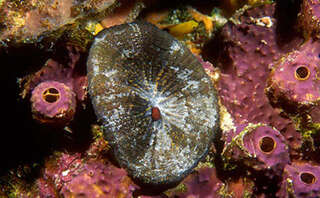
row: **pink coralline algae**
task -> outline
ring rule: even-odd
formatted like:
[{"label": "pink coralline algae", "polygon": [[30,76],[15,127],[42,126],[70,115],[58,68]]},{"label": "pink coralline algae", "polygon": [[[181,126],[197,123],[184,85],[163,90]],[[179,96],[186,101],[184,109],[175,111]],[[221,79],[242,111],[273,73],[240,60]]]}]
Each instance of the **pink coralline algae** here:
[{"label": "pink coralline algae", "polygon": [[47,159],[41,174],[39,182],[36,183],[36,187],[40,193],[44,194],[48,192],[51,196],[54,192],[60,196],[56,197],[79,197],[90,198],[121,197],[132,197],[133,191],[139,189],[139,188],[129,177],[124,169],[118,168],[105,159],[104,153],[110,148],[104,142],[103,138],[98,136],[85,152],[70,153],[68,152],[57,153],[51,156]]},{"label": "pink coralline algae", "polygon": [[41,198],[54,198],[59,197],[56,188],[54,186],[52,181],[49,181],[43,178],[39,178],[36,182],[36,186],[38,187],[38,194],[40,197]]},{"label": "pink coralline algae", "polygon": [[33,117],[42,123],[49,123],[47,124],[53,123],[66,124],[72,120],[75,112],[76,105],[76,101],[74,92],[67,86],[63,83],[55,81],[45,81],[36,86],[32,92],[32,97],[31,97]]},{"label": "pink coralline algae", "polygon": [[320,104],[320,80],[319,78],[320,70],[319,66],[320,62],[319,56],[320,48],[320,42],[314,42],[310,40],[301,47],[301,49],[293,51],[281,58],[275,64],[268,81],[267,94],[272,104],[282,109],[286,112],[290,114],[302,113],[315,107]]},{"label": "pink coralline algae", "polygon": [[131,180],[127,175],[125,170],[117,168],[111,165],[107,165],[101,162],[87,162],[81,170],[79,174],[76,176],[61,189],[61,193],[65,198],[72,197],[97,198],[105,198],[109,197],[120,198],[131,198],[133,191],[138,188]]},{"label": "pink coralline algae", "polygon": [[66,183],[71,181],[74,175],[75,175],[79,172],[79,168],[83,167],[83,162],[80,153],[75,153],[71,154],[67,153],[62,153],[58,155],[53,155],[47,160],[45,164],[43,173],[42,178],[46,178],[45,179],[53,182],[55,189],[59,192],[61,189]]},{"label": "pink coralline algae", "polygon": [[266,82],[269,75],[269,64],[280,58],[282,54],[288,53],[291,50],[297,48],[302,41],[302,39],[298,37],[287,35],[290,39],[283,41],[279,39],[279,35],[277,27],[278,22],[275,17],[275,5],[271,4],[251,9],[245,12],[239,19],[239,23],[227,23],[222,30],[221,35],[223,52],[219,52],[219,61],[221,72],[220,79],[218,83],[218,92],[222,103],[231,115],[236,125],[251,123],[265,123],[274,127],[282,133],[289,141],[290,146],[294,149],[298,149],[301,144],[300,139],[300,135],[295,129],[291,120],[280,116],[280,110],[272,107],[265,93]]},{"label": "pink coralline algae", "polygon": [[317,0],[303,0],[301,7],[301,10],[299,14],[299,26],[304,33],[306,37],[310,37],[311,36],[318,39],[320,38],[320,2]]},{"label": "pink coralline algae", "polygon": [[304,198],[320,198],[320,166],[312,165],[308,163],[302,162],[298,162],[291,165],[287,165],[284,170],[283,180],[280,191],[278,193],[278,197],[285,198],[295,197]]},{"label": "pink coralline algae", "polygon": [[288,150],[288,147],[284,138],[280,132],[271,127],[264,124],[249,124],[240,126],[234,131],[232,130],[228,132],[229,137],[225,137],[226,140],[225,147],[222,154],[226,160],[230,162],[243,163],[249,167],[259,171],[261,170],[264,171],[271,169],[273,172],[273,174],[281,175],[284,166],[290,162]]}]

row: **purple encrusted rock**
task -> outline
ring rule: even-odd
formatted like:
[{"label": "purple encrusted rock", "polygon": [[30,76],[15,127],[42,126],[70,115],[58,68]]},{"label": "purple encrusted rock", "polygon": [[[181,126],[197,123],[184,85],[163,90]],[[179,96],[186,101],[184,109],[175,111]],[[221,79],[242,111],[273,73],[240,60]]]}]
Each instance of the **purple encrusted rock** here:
[{"label": "purple encrusted rock", "polygon": [[277,192],[278,197],[285,198],[295,197],[304,198],[320,198],[320,166],[312,165],[308,163],[304,162],[296,162],[291,165],[287,165],[284,170],[283,180],[282,183],[281,188],[278,193]]},{"label": "purple encrusted rock", "polygon": [[36,182],[36,185],[38,189],[38,196],[41,198],[59,198],[58,192],[57,191],[53,184],[53,182],[49,180],[42,178],[38,178]]},{"label": "purple encrusted rock", "polygon": [[132,192],[140,187],[134,184],[130,178],[127,175],[126,170],[118,168],[110,164],[106,164],[98,161],[87,162],[78,172],[77,175],[73,176],[71,180],[65,184],[61,190],[61,194],[65,197],[72,197],[95,198],[120,197],[125,198],[129,198],[133,197]]},{"label": "purple encrusted rock", "polygon": [[195,171],[183,180],[177,188],[169,191],[167,194],[171,197],[187,198],[194,197],[199,197],[213,198],[220,197],[220,192],[223,188],[224,187],[224,183],[217,177],[216,169],[214,168],[204,167]]},{"label": "purple encrusted rock", "polygon": [[36,86],[32,92],[31,100],[33,117],[42,123],[51,124],[59,124],[64,125],[72,120],[75,112],[76,105],[76,101],[74,92],[66,85],[62,83],[55,81],[48,81],[40,83],[38,86]]},{"label": "purple encrusted rock", "polygon": [[271,127],[264,124],[249,124],[239,126],[235,131],[231,130],[224,138],[226,142],[225,147],[222,153],[223,157],[229,162],[243,163],[254,170],[261,171],[271,169],[275,175],[281,175],[284,166],[290,162],[288,147],[284,138],[279,131]]},{"label": "purple encrusted rock", "polygon": [[320,61],[319,55],[320,51],[320,42],[315,42],[310,40],[302,46],[299,50],[296,50],[281,58],[275,64],[268,80],[268,87],[266,88],[266,92],[272,104],[282,109],[289,114],[303,113],[320,104],[320,78],[319,80],[320,69],[319,65]]},{"label": "purple encrusted rock", "polygon": [[298,24],[299,28],[303,31],[306,37],[310,37],[311,36],[318,39],[320,38],[320,2],[317,0],[303,0],[302,5],[301,3],[301,8],[300,12],[298,16]]}]

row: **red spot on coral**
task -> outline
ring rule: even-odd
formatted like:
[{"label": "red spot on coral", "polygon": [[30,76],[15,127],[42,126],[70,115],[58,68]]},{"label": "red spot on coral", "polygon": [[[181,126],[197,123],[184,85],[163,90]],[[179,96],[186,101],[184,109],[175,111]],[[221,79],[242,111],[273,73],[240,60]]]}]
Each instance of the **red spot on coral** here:
[{"label": "red spot on coral", "polygon": [[152,119],[155,121],[159,120],[161,118],[161,114],[159,108],[157,107],[152,107],[152,112],[151,116],[152,114]]}]

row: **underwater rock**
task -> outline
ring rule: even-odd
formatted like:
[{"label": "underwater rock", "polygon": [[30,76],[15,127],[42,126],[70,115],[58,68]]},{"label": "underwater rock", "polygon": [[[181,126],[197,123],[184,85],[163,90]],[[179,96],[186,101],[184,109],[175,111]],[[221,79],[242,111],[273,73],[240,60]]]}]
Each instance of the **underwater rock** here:
[{"label": "underwater rock", "polygon": [[250,124],[238,126],[235,131],[231,131],[223,138],[226,140],[224,149],[222,153],[223,157],[226,159],[227,163],[231,162],[242,163],[251,168],[258,171],[265,171],[269,170],[274,171],[270,174],[281,176],[284,166],[290,162],[288,147],[284,138],[280,132],[271,127],[264,124]]},{"label": "underwater rock", "polygon": [[104,16],[117,5],[116,0],[86,0],[82,1],[74,0],[50,0],[34,1],[30,0],[20,1],[0,0],[0,7],[1,16],[0,21],[0,41],[20,43],[30,43],[44,38],[45,37],[60,37],[59,31],[72,30],[77,23],[82,20],[82,26],[86,26],[84,22],[88,21],[89,17],[98,19]]},{"label": "underwater rock", "polygon": [[[254,183],[252,180],[246,177],[242,177],[235,181],[230,181],[226,184],[225,191],[223,194],[226,196],[224,197],[228,197],[228,195],[233,198],[253,197],[254,197],[255,184]],[[259,197],[261,196],[256,196]]]},{"label": "underwater rock", "polygon": [[184,179],[176,188],[166,193],[169,197],[189,198],[192,197],[202,197],[211,198],[222,197],[224,196],[220,196],[221,190],[224,186],[224,183],[217,177],[216,170],[215,168],[204,167],[197,170]]},{"label": "underwater rock", "polygon": [[168,184],[178,182],[189,173],[206,154],[218,125],[219,118],[216,94],[210,80],[199,62],[186,47],[167,33],[146,22],[139,21],[132,23],[115,26],[105,30],[98,34],[90,50],[87,66],[88,71],[89,91],[96,115],[103,125],[105,138],[111,146],[115,157],[120,166],[126,168],[129,174],[143,183],[153,185]]},{"label": "underwater rock", "polygon": [[55,124],[64,125],[70,122],[73,118],[75,112],[76,104],[75,94],[73,92],[69,87],[62,83],[55,81],[48,81],[40,83],[32,92],[31,100],[33,117],[42,123],[49,124]]},{"label": "underwater rock", "polygon": [[64,152],[66,153],[56,153],[52,155],[45,161],[43,173],[41,177],[42,177],[51,181],[53,181],[53,185],[57,189],[58,193],[66,183],[72,180],[73,177],[76,176],[80,169],[83,165],[85,163],[81,157],[81,153],[70,153]]},{"label": "underwater rock", "polygon": [[122,24],[132,22],[136,19],[142,10],[146,7],[145,2],[141,1],[136,1],[120,0],[121,6],[116,8],[112,10],[112,14],[111,14],[107,16],[100,22],[101,24],[104,28],[108,28],[113,26]]},{"label": "underwater rock", "polygon": [[95,198],[118,197],[129,198],[133,197],[132,192],[137,189],[138,189],[138,185],[133,184],[132,180],[128,177],[124,169],[117,168],[109,164],[105,164],[101,162],[97,161],[91,161],[93,162],[88,162],[78,171],[77,175],[72,178],[61,190],[61,194],[65,197],[72,197]]},{"label": "underwater rock", "polygon": [[36,182],[36,186],[38,187],[38,196],[41,198],[59,198],[58,192],[57,191],[51,181],[49,181],[43,178],[39,178]]},{"label": "underwater rock", "polygon": [[293,151],[299,148],[301,144],[301,139],[300,135],[296,130],[291,120],[281,116],[279,109],[273,108],[265,94],[266,81],[269,75],[269,64],[273,62],[283,55],[298,47],[302,43],[302,39],[293,30],[286,34],[284,39],[279,33],[278,21],[275,17],[275,4],[270,4],[247,10],[239,19],[237,22],[228,22],[223,28],[217,42],[219,47],[215,46],[214,48],[218,48],[217,56],[218,64],[221,70],[220,78],[217,87],[221,102],[225,106],[237,125],[249,123],[265,123],[276,128],[285,136]]},{"label": "underwater rock", "polygon": [[310,163],[302,162],[296,162],[291,165],[287,165],[284,170],[284,174],[282,183],[280,191],[277,193],[278,197],[285,198],[293,197],[306,198],[316,198],[320,197],[320,166],[312,165]]},{"label": "underwater rock", "polygon": [[303,0],[301,5],[301,9],[299,14],[298,17],[298,24],[301,29],[304,33],[306,37],[310,37],[311,36],[314,38],[319,39],[320,37],[320,2],[317,0]]},{"label": "underwater rock", "polygon": [[293,51],[281,58],[275,63],[268,80],[268,87],[266,88],[266,92],[271,103],[276,106],[282,109],[289,114],[302,114],[320,104],[320,81],[319,77],[320,69],[319,67],[320,61],[319,55],[320,51],[320,43],[309,40],[298,50]]}]

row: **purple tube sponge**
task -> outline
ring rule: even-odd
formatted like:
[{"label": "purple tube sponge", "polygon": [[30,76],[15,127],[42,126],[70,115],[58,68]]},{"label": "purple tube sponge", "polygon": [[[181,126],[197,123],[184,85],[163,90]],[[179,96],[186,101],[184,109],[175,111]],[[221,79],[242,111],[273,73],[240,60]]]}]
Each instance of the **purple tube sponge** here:
[{"label": "purple tube sponge", "polygon": [[61,190],[61,194],[65,197],[76,197],[93,198],[116,197],[131,198],[134,190],[138,188],[127,175],[124,169],[117,168],[109,164],[105,164],[101,162],[97,161],[93,161],[86,163],[77,176],[73,177],[71,181],[66,184]]},{"label": "purple tube sponge", "polygon": [[76,102],[75,95],[71,89],[63,83],[58,82],[54,81],[48,81],[40,83],[38,86],[36,86],[32,92],[31,100],[33,117],[42,123],[53,124],[51,123],[60,124],[65,124],[71,121],[74,115],[76,106]]},{"label": "purple tube sponge", "polygon": [[298,162],[300,163],[294,163],[291,165],[287,165],[284,170],[284,174],[282,183],[280,191],[278,193],[278,197],[285,198],[293,197],[306,198],[316,198],[320,197],[320,166],[311,165],[311,164],[303,162],[304,163]]},{"label": "purple tube sponge", "polygon": [[320,37],[320,2],[317,0],[303,0],[301,7],[300,14],[299,12],[298,18],[299,26],[304,33],[307,37],[313,36],[313,38],[315,38],[319,39]]},{"label": "purple tube sponge", "polygon": [[[87,79],[85,69],[85,63],[80,61],[81,50],[74,46],[67,45],[65,50],[69,53],[65,57],[67,61],[62,64],[52,59],[48,59],[44,66],[38,71],[32,74],[26,76],[20,80],[20,86],[23,87],[21,94],[22,98],[26,98],[33,97],[32,102],[36,101],[39,102],[44,101],[40,98],[39,100],[34,100],[39,96],[34,96],[35,90],[39,89],[46,82],[54,82],[63,84],[68,89],[62,88],[60,90],[67,90],[60,93],[61,94],[66,92],[71,93],[72,96],[66,96],[72,98],[72,103],[66,108],[69,110],[60,109],[69,113],[60,113],[58,116],[54,115],[50,115],[41,108],[49,105],[43,102],[41,107],[37,107],[41,109],[34,109],[37,115],[40,114],[42,116],[34,116],[34,117],[42,122],[49,122],[53,124],[59,120],[58,125],[63,123],[66,124],[71,120],[75,111],[75,104],[85,107],[85,103],[87,98]],[[52,109],[54,105],[62,105],[60,104],[66,100],[60,100],[60,103],[55,103],[50,105],[52,110],[48,109],[45,111],[52,111],[49,113],[54,114],[54,112]],[[49,92],[50,97],[56,94]],[[41,118],[43,117],[41,114],[44,114],[45,119]],[[52,116],[56,116],[53,120]],[[62,94],[61,97],[65,98]],[[55,89],[58,91],[60,89]],[[63,120],[63,122],[59,121]]]},{"label": "purple tube sponge", "polygon": [[312,108],[320,103],[320,82],[319,75],[320,69],[319,67],[320,61],[319,57],[320,43],[309,41],[303,45],[300,50],[296,50],[281,58],[275,65],[269,77],[268,86],[266,92],[272,104],[281,108],[286,112],[290,114],[302,113]]},{"label": "purple tube sponge", "polygon": [[234,131],[229,131],[229,137],[225,137],[226,141],[225,147],[222,153],[227,162],[232,162],[243,163],[247,166],[252,168],[258,171],[262,171],[270,169],[274,172],[272,174],[281,175],[284,166],[290,162],[288,150],[288,147],[284,138],[280,133],[280,132],[271,127],[264,124],[250,124],[248,125],[241,125]]},{"label": "purple tube sponge", "polygon": [[291,148],[298,150],[301,144],[301,139],[300,135],[296,130],[291,120],[281,116],[279,110],[272,107],[265,93],[266,84],[269,74],[269,65],[283,55],[298,47],[302,41],[300,37],[290,36],[290,42],[280,43],[277,31],[281,25],[275,16],[275,5],[271,4],[247,10],[239,19],[237,23],[230,22],[225,25],[221,32],[221,38],[217,38],[217,42],[221,45],[219,52],[217,52],[216,65],[220,66],[221,74],[217,87],[221,101],[231,115],[236,125],[251,123],[264,123],[274,127],[284,135],[289,142]]}]

